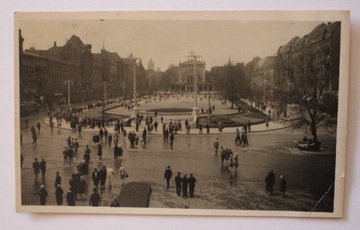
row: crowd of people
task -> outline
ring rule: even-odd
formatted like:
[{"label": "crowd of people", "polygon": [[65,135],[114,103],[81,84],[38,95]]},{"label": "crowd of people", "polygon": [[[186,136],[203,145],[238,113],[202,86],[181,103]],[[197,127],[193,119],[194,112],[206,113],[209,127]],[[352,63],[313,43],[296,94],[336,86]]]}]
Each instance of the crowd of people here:
[{"label": "crowd of people", "polygon": [[[81,146],[77,138],[68,137],[63,152],[63,159],[64,165],[69,165],[74,163],[75,158],[77,173],[74,173],[69,180],[69,191],[65,195],[64,193],[61,182],[61,178],[58,171],[55,180],[55,191],[56,203],[63,206],[63,197],[65,196],[66,203],[70,206],[75,206],[78,199],[83,199],[84,195],[91,191],[93,193],[88,197],[90,206],[101,206],[101,192],[105,191],[106,183],[108,181],[108,190],[112,190],[114,180],[119,180],[120,184],[124,185],[128,174],[121,160],[124,152],[119,139],[121,134],[124,139],[124,145],[128,139],[130,148],[136,148],[140,143],[146,146],[149,141],[148,135],[153,131],[158,131],[159,125],[162,129],[163,137],[164,142],[169,142],[170,149],[173,149],[175,135],[185,127],[186,134],[190,134],[191,123],[186,119],[183,124],[181,120],[172,120],[165,122],[164,118],[160,116],[160,122],[157,121],[157,113],[152,116],[145,116],[139,115],[126,121],[115,120],[111,121],[100,118],[90,118],[81,116],[82,111],[94,108],[90,106],[73,106],[55,110],[48,113],[50,129],[52,133],[55,121],[60,133],[62,121],[70,124],[71,129],[78,132],[80,137],[82,128],[95,129],[96,126],[98,130],[94,136],[99,136],[98,141],[93,141],[96,148],[95,150],[88,145],[84,147],[82,160],[78,155]],[[196,179],[192,173],[182,175],[179,171],[174,179],[175,183],[175,188],[177,196],[194,198]],[[230,172],[236,171],[239,166],[239,157],[237,152],[233,152],[231,148],[221,146],[218,137],[214,142],[215,155],[220,154],[221,164],[226,166]],[[107,146],[111,149],[113,144],[114,162],[120,166],[118,170],[108,167],[94,168],[92,173],[89,175],[89,165],[91,162],[91,153],[95,151],[100,162],[102,160],[103,148]],[[236,130],[235,142],[244,146],[248,146],[247,132],[251,132],[251,122],[249,121],[242,126],[242,131]],[[46,169],[46,162],[43,158],[40,162],[35,158],[33,164],[34,175],[38,181],[38,175],[41,171],[44,180]],[[265,180],[266,186],[266,191],[269,195],[273,195],[273,187],[275,184],[275,176],[273,172],[269,173]],[[46,199],[49,195],[43,183],[39,189],[40,205],[46,205]],[[33,139],[33,145],[37,145],[37,135],[40,134],[41,125],[40,122],[36,124],[37,132],[34,126],[30,127]],[[166,181],[166,188],[169,189],[173,175],[169,165],[165,170],[164,177]],[[286,180],[282,174],[280,190],[285,198],[286,186]],[[135,129],[128,132],[125,127],[131,125],[131,122],[135,122]],[[118,207],[119,203],[115,197],[110,205],[113,207]],[[87,184],[87,178],[91,178],[92,185]],[[223,128],[222,124],[218,125],[220,133]],[[210,133],[208,123],[206,127],[206,132]],[[199,126],[199,133],[202,133],[202,126]],[[138,138],[141,132],[142,139]],[[90,185],[94,188],[89,190]]]}]

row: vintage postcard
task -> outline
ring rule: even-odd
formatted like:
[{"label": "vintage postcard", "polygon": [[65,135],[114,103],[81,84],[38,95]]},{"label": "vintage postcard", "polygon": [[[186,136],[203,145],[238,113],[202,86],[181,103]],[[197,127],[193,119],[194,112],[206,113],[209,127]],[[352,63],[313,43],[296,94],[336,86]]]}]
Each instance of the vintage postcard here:
[{"label": "vintage postcard", "polygon": [[17,212],[178,215],[321,217],[342,218],[344,193],[348,91],[349,37],[349,12],[341,11],[229,11],[197,12],[164,11],[158,12],[18,12],[14,14],[15,64],[16,198]]}]

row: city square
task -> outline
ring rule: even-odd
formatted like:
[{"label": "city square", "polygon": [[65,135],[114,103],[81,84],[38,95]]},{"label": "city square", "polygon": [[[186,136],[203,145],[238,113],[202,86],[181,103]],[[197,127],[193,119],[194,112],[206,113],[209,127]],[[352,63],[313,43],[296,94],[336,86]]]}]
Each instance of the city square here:
[{"label": "city square", "polygon": [[[204,34],[215,35],[217,29],[209,29],[209,22],[193,20],[193,28],[183,21],[159,20],[154,23],[144,20],[137,21],[135,31],[131,20],[102,20],[68,21],[56,20],[48,23],[29,20],[20,21],[18,30],[19,42],[19,101],[17,105],[20,118],[18,122],[20,152],[16,155],[19,165],[17,187],[22,207],[31,208],[70,206],[85,207],[140,207],[150,209],[248,211],[287,211],[309,215],[313,213],[330,214],[337,211],[335,202],[339,159],[338,139],[339,76],[341,21],[327,22],[309,21],[299,22],[255,22],[217,21],[210,24],[222,32],[217,39],[209,39]],[[49,28],[58,27],[64,30],[40,39],[35,35],[42,30],[41,26]],[[233,36],[253,44],[249,46],[229,45]],[[123,30],[128,32],[119,37],[124,45],[120,47],[111,36]],[[274,28],[271,42],[263,40],[268,27]],[[233,29],[238,27],[244,29],[254,28],[254,37]],[[255,37],[262,45],[269,42],[269,46],[256,46]],[[195,37],[194,29],[204,32]],[[146,48],[145,40],[154,46]],[[116,33],[108,28],[120,28]],[[174,42],[178,44],[178,48],[171,47]],[[149,39],[143,37],[146,30]],[[65,36],[65,43],[60,39]]]},{"label": "city square", "polygon": [[[120,162],[125,164],[130,175],[126,182],[144,182],[150,184],[152,189],[150,197],[149,207],[158,208],[228,209],[251,210],[280,210],[311,211],[321,196],[320,191],[326,191],[334,176],[335,156],[334,136],[326,135],[327,144],[321,153],[311,152],[305,152],[295,148],[294,141],[302,138],[302,133],[293,131],[277,122],[271,122],[267,128],[265,122],[252,126],[252,131],[248,133],[249,146],[245,147],[234,143],[236,127],[226,127],[221,134],[217,128],[210,128],[210,134],[199,134],[198,128],[192,128],[189,135],[185,135],[185,130],[179,131],[174,140],[174,148],[170,150],[169,143],[163,140],[162,131],[154,131],[149,135],[147,145],[139,144],[137,149],[131,149],[128,138],[120,137],[120,143],[124,149],[124,154]],[[119,196],[122,187],[120,177],[118,173],[120,163],[114,162],[113,155],[113,149],[108,147],[106,141],[100,142],[103,146],[103,159],[99,160],[96,154],[97,149],[92,140],[92,134],[98,133],[99,129],[84,128],[80,137],[77,131],[71,130],[70,124],[63,124],[59,134],[56,127],[51,131],[46,114],[42,113],[29,119],[29,127],[25,128],[25,120],[21,120],[21,131],[23,138],[21,149],[24,159],[23,167],[21,171],[22,185],[22,201],[24,205],[37,205],[39,198],[36,194],[41,184],[45,185],[49,194],[47,205],[56,205],[54,193],[55,172],[59,171],[62,178],[64,192],[68,189],[68,181],[73,173],[77,173],[76,167],[83,159],[83,153],[86,145],[89,145],[92,151],[89,167],[89,172],[86,176],[88,190],[83,197],[76,201],[76,206],[87,206],[92,186],[91,174],[94,168],[111,167],[115,170],[115,179],[112,189],[101,191],[102,201],[101,206],[109,206],[113,199]],[[163,175],[167,166],[171,166],[174,176],[179,172],[183,175],[193,173],[197,180],[194,198],[185,199],[176,195],[174,181],[171,179],[170,190],[166,190],[166,185]],[[235,171],[229,171],[229,161],[221,165],[220,154],[215,155],[213,143],[217,137],[220,141],[220,145],[231,149],[239,154],[239,168]],[[74,159],[73,164],[63,164],[62,150],[69,136],[79,139],[80,145],[78,154]],[[45,180],[40,177],[35,182],[32,165],[34,157],[40,159],[44,158],[47,163]],[[273,169],[276,174],[275,196],[269,196],[265,191],[265,178],[268,172]],[[42,124],[37,146],[31,145],[32,140],[30,130],[31,123],[35,125],[39,120]],[[288,191],[285,199],[281,197],[279,187],[280,175],[285,175],[288,185]],[[330,194],[315,209],[322,211],[331,211],[333,206]],[[224,104],[222,109],[220,101],[214,98],[214,104],[218,105],[219,114],[229,109]],[[164,122],[180,119],[175,115],[164,116]],[[101,108],[94,111],[84,112],[84,116],[91,114],[101,115]],[[118,106],[115,111],[124,114],[130,113],[127,109]],[[175,105],[179,99],[171,97],[167,102]],[[157,107],[161,102],[148,103],[148,108]],[[110,124],[107,128],[110,133],[114,133],[114,127]],[[135,129],[135,125],[124,128],[130,131]],[[181,100],[190,102],[194,99],[186,100],[185,94]],[[113,113],[114,109],[110,109],[108,113]],[[142,99],[140,106],[145,103]],[[142,125],[139,131],[144,130]]]}]

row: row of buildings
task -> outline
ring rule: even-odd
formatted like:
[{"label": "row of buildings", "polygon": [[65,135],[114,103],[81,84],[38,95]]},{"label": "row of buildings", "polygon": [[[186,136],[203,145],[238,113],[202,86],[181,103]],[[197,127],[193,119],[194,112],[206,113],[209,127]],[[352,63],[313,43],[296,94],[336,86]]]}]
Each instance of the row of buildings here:
[{"label": "row of buildings", "polygon": [[20,102],[25,103],[31,101],[36,101],[42,104],[53,105],[67,103],[69,91],[71,103],[83,103],[92,100],[99,100],[106,96],[111,97],[122,96],[133,93],[132,89],[134,84],[133,77],[135,71],[138,82],[137,87],[144,88],[145,69],[142,64],[141,60],[137,61],[137,59],[131,55],[122,59],[116,52],[107,51],[104,47],[99,53],[93,53],[91,44],[84,44],[79,37],[73,35],[63,46],[58,46],[55,41],[53,46],[47,50],[37,50],[33,48],[25,50],[23,48],[24,39],[19,30],[19,50],[20,84]]},{"label": "row of buildings", "polygon": [[275,56],[270,56],[262,58],[254,57],[253,60],[246,64],[246,75],[250,82],[250,86],[255,97],[257,96],[266,100],[276,100],[276,91],[279,90],[291,92],[298,83],[302,81],[310,81],[309,76],[316,78],[317,84],[322,87],[323,93],[337,96],[339,88],[340,45],[341,26],[341,22],[323,23],[314,28],[310,33],[302,37],[293,37],[287,44],[280,46]]},{"label": "row of buildings", "polygon": [[131,55],[121,58],[118,53],[108,51],[103,47],[99,53],[93,53],[91,44],[84,44],[79,37],[74,35],[62,46],[58,46],[56,42],[47,50],[23,49],[24,39],[19,31],[20,97],[20,102],[36,101],[50,106],[67,102],[70,88],[71,103],[85,103],[90,100],[98,100],[104,97],[120,97],[131,98],[133,94],[134,80],[134,73],[136,74],[138,94],[147,94],[159,90],[167,90],[183,92],[193,92],[195,80],[198,86],[198,92],[213,90],[223,91],[228,90],[224,81],[229,81],[229,68],[236,70],[231,77],[230,86],[236,92],[238,86],[231,83],[237,78],[239,84],[247,95],[239,94],[239,96],[273,100],[275,90],[280,88],[289,90],[302,76],[307,74],[305,64],[311,62],[318,78],[324,81],[326,92],[336,94],[338,90],[339,80],[340,30],[340,22],[327,23],[321,23],[308,34],[302,37],[295,37],[286,44],[279,47],[276,55],[262,58],[255,56],[251,62],[232,64],[229,59],[229,64],[212,67],[210,72],[205,70],[206,62],[191,54],[187,60],[176,65],[172,65],[164,72],[155,69],[154,62],[150,59],[146,71],[141,61]]}]

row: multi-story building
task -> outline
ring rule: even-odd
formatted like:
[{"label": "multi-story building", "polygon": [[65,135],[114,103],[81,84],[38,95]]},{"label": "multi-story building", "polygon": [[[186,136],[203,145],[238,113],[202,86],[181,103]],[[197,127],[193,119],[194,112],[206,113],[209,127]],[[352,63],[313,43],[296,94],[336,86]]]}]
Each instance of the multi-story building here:
[{"label": "multi-story building", "polygon": [[266,100],[272,98],[274,85],[274,70],[275,66],[276,56],[269,56],[262,59],[258,57],[254,58],[251,62],[247,63],[245,67],[246,78],[250,81],[251,87],[254,97],[258,99],[262,99]]},{"label": "multi-story building", "polygon": [[295,37],[289,41],[286,45],[280,47],[277,56],[278,56],[277,71],[276,77],[278,82],[281,83],[283,88],[290,90],[294,87],[297,82],[302,81],[311,75],[317,79],[317,85],[322,88],[323,92],[326,94],[337,94],[339,87],[339,71],[340,49],[340,38],[341,22],[326,23],[328,24],[323,23],[314,28],[310,33],[302,37]]},{"label": "multi-story building", "polygon": [[[50,106],[67,103],[69,96],[68,94],[70,86],[70,103],[83,103],[92,100],[98,100],[104,97],[105,89],[106,84],[106,98],[123,95],[124,86],[127,81],[127,86],[133,85],[132,62],[126,59],[121,58],[116,52],[110,52],[103,48],[100,53],[91,53],[92,46],[88,44],[84,44],[79,37],[73,35],[63,46],[58,46],[55,41],[52,47],[47,50],[37,50],[34,48],[30,48],[24,51],[23,46],[24,39],[19,30],[19,47],[20,81],[20,102],[36,101],[41,104],[46,104]],[[136,74],[141,75],[141,70]]]},{"label": "multi-story building", "polygon": [[[176,67],[177,71],[177,76],[174,76],[174,82],[170,82],[171,84],[171,89],[175,91],[188,92],[192,92],[194,91],[195,81],[197,80],[198,93],[199,92],[203,91],[201,90],[206,90],[208,86],[206,81],[205,72],[205,65],[206,65],[204,61],[194,60],[188,60],[184,62],[180,62],[178,67]],[[175,68],[173,65],[171,68]]]}]

